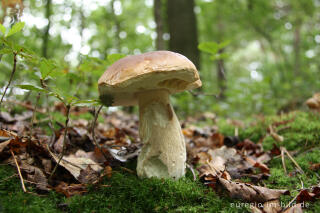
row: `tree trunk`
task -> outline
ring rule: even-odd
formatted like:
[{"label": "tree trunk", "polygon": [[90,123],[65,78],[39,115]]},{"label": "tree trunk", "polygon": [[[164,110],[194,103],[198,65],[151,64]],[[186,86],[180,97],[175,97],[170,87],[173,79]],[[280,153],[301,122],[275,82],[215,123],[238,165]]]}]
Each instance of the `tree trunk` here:
[{"label": "tree trunk", "polygon": [[51,24],[50,15],[51,17],[51,12],[52,0],[47,0],[46,5],[46,11],[45,16],[48,21],[48,23],[45,29],[45,31],[43,37],[42,54],[43,57],[47,58],[48,56],[48,50],[49,36],[49,32]]},{"label": "tree trunk", "polygon": [[162,13],[162,0],[154,0],[154,17],[156,24],[156,31],[157,35],[156,42],[156,49],[158,50],[162,50],[166,49],[165,47],[165,43],[163,38],[164,30],[163,20]]},{"label": "tree trunk", "polygon": [[300,34],[301,28],[301,21],[302,20],[298,19],[295,24],[294,39],[294,45],[293,43],[294,49],[294,69],[295,75],[298,75],[300,72],[300,54],[301,38]]},{"label": "tree trunk", "polygon": [[184,55],[188,58],[195,64],[198,69],[200,68],[200,56],[198,48],[198,38],[196,16],[194,10],[194,0],[167,0],[167,6],[168,26],[170,35],[169,48],[171,50],[179,53]]},{"label": "tree trunk", "polygon": [[119,34],[120,36],[120,23],[118,19],[116,13],[115,15],[114,3],[115,5],[115,0],[112,0],[111,3],[111,8],[114,21],[115,29],[115,37],[114,41],[115,47],[117,51],[117,53],[120,53],[121,51],[120,38]]},{"label": "tree trunk", "polygon": [[[220,99],[224,99],[225,98],[226,82],[225,69],[224,60],[222,59],[218,59],[217,62],[217,75],[219,90],[219,97]],[[219,54],[222,54],[224,51],[224,49],[220,49],[219,52]]]},{"label": "tree trunk", "polygon": [[[227,84],[226,73],[225,65],[223,57],[222,59],[219,59],[216,61],[217,65],[217,77],[219,89],[219,97],[220,99],[224,99],[225,98],[226,82]],[[222,14],[219,12],[218,11],[217,22],[217,26],[213,26],[216,27],[217,27],[218,31],[217,40],[219,42],[223,42],[224,36],[224,27]],[[218,53],[223,55],[224,49],[219,49]]]}]

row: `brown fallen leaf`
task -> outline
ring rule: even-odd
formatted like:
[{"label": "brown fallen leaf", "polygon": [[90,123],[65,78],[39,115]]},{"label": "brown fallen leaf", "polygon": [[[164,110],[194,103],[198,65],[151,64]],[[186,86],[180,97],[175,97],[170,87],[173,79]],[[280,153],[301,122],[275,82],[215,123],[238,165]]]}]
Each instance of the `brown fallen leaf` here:
[{"label": "brown fallen leaf", "polygon": [[285,210],[283,213],[301,213],[303,212],[302,208],[302,204],[301,203],[297,203],[299,204],[296,204]]},{"label": "brown fallen leaf", "polygon": [[7,140],[7,141],[0,143],[0,153],[9,145],[11,140]]},{"label": "brown fallen leaf", "polygon": [[244,157],[248,163],[252,165],[253,167],[258,168],[262,171],[261,172],[268,174],[270,173],[270,170],[267,165],[259,162],[255,160],[250,157]]},{"label": "brown fallen leaf", "polygon": [[100,173],[92,169],[90,165],[85,169],[80,171],[80,175],[78,177],[78,181],[81,183],[86,183],[84,184],[93,183],[98,180],[100,175],[98,174]]},{"label": "brown fallen leaf", "polygon": [[68,184],[64,182],[61,182],[55,187],[54,188],[56,192],[64,194],[66,197],[70,197],[75,195],[79,195],[87,192],[86,186],[83,184],[72,184],[68,185]]},{"label": "brown fallen leaf", "polygon": [[221,184],[224,188],[224,189],[228,191],[230,197],[250,202],[255,202],[264,203],[271,200],[279,199],[281,195],[286,195],[290,194],[288,190],[269,189],[269,188],[251,185],[251,184],[235,182],[218,177],[218,179]]},{"label": "brown fallen leaf", "polygon": [[281,212],[282,208],[278,199],[274,200],[268,201],[263,204],[263,209],[264,213],[276,213]]},{"label": "brown fallen leaf", "polygon": [[316,171],[320,169],[320,163],[314,163],[316,164],[311,164],[309,168],[314,171]]},{"label": "brown fallen leaf", "polygon": [[306,189],[301,190],[297,196],[296,202],[298,203],[302,203],[310,201],[312,202],[316,200],[316,199],[320,197],[320,187],[318,186],[312,188],[311,193],[310,190]]},{"label": "brown fallen leaf", "polygon": [[[60,166],[64,167],[67,170],[78,180],[81,170],[85,170],[89,165],[94,171],[99,172],[103,169],[103,168],[95,162],[90,159],[87,158],[77,157],[73,155],[68,155],[70,156],[65,156],[61,159],[60,164]],[[50,154],[57,163],[59,159],[59,158],[60,157],[54,154],[55,153],[50,152]]]}]

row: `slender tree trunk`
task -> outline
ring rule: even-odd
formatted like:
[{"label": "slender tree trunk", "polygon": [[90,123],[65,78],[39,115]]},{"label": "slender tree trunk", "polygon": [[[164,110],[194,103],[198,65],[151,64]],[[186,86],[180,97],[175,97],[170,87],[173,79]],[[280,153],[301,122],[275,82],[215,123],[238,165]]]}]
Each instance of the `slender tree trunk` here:
[{"label": "slender tree trunk", "polygon": [[116,13],[115,15],[114,3],[115,5],[115,0],[112,0],[111,3],[111,7],[113,18],[114,23],[115,27],[115,37],[114,41],[115,47],[118,53],[122,52],[121,51],[120,38],[120,25],[119,18],[118,20]]},{"label": "slender tree trunk", "polygon": [[198,38],[196,16],[194,10],[194,0],[167,0],[167,6],[168,26],[170,35],[169,48],[171,50],[182,54],[189,58],[196,66],[198,68],[200,68],[200,56],[198,48],[197,49],[198,43]]},{"label": "slender tree trunk", "polygon": [[157,34],[156,43],[156,49],[158,50],[162,50],[166,49],[165,47],[165,43],[163,37],[164,31],[164,27],[162,13],[162,0],[154,0],[154,17],[156,24],[156,30]]},{"label": "slender tree trunk", "polygon": [[[225,64],[224,59],[219,59],[216,61],[217,67],[217,77],[219,89],[219,97],[220,99],[224,99],[225,98],[226,82],[227,84],[226,73]],[[217,40],[219,42],[223,42],[224,36],[224,27],[222,14],[218,11],[217,22],[217,26],[213,26],[216,27],[217,27],[218,31]],[[217,52],[220,54],[224,53],[224,49],[221,49]]]},{"label": "slender tree trunk", "polygon": [[300,51],[301,43],[301,20],[298,18],[295,24],[294,39],[294,45],[293,43],[294,49],[294,71],[295,75],[298,75],[300,72],[301,64],[300,55],[301,49]]},{"label": "slender tree trunk", "polygon": [[[227,87],[226,86],[226,81],[225,64],[223,59],[218,59],[217,62],[217,74],[218,84],[220,92],[219,93],[219,97],[220,99],[224,99],[225,97],[225,91]],[[219,54],[222,54],[224,51],[224,49],[220,49],[222,50],[219,50]]]},{"label": "slender tree trunk", "polygon": [[45,16],[48,21],[48,23],[45,29],[45,31],[43,37],[42,54],[43,57],[48,58],[48,54],[49,38],[49,32],[51,24],[50,15],[51,17],[51,12],[52,0],[47,0],[46,5],[46,11]]}]

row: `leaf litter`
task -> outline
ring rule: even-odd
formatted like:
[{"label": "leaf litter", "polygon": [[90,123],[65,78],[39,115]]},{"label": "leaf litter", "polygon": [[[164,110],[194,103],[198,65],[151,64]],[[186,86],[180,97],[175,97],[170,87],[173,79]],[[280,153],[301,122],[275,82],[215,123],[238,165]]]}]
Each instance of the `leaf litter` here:
[{"label": "leaf litter", "polygon": [[[34,129],[32,137],[28,136],[30,130],[29,121],[32,116],[28,110],[25,114],[12,116],[8,113],[0,113],[0,125],[5,128],[0,129],[0,162],[15,166],[11,152],[15,153],[23,178],[26,183],[34,184],[40,194],[51,189],[68,197],[78,194],[87,193],[87,184],[99,184],[103,177],[112,177],[112,168],[137,157],[142,146],[139,136],[138,127],[138,118],[134,115],[128,115],[121,111],[103,114],[104,123],[96,123],[95,130],[95,138],[101,149],[96,146],[93,140],[90,122],[82,119],[72,120],[68,128],[66,152],[61,161],[56,174],[50,180],[50,175],[62,151],[63,137],[65,129],[63,125],[54,133],[55,143],[50,143],[51,137],[46,135],[40,128]],[[221,134],[216,126],[200,128],[188,124],[198,121],[194,118],[189,118],[183,125],[183,133],[186,141],[188,160],[188,164],[198,171],[200,179],[209,187],[217,192],[246,202],[264,204],[260,206],[251,207],[252,212],[303,212],[300,203],[314,201],[320,197],[320,187],[316,186],[311,189],[302,189],[296,197],[297,204],[283,210],[279,203],[280,196],[291,194],[285,189],[270,189],[261,185],[262,181],[270,176],[270,170],[266,164],[274,157],[281,155],[281,148],[277,144],[281,145],[283,137],[277,133],[276,128],[282,125],[287,125],[295,119],[274,123],[267,128],[266,133],[276,140],[272,150],[265,152],[262,147],[263,137],[257,144],[248,139],[242,141],[236,136],[228,136]],[[91,108],[75,108],[70,111],[77,115],[86,112],[90,112]],[[209,119],[216,119],[215,115],[206,113],[201,116],[198,120]],[[227,121],[236,128],[245,126],[242,121]],[[55,108],[62,113],[66,113],[63,106],[56,104]],[[309,167],[314,170],[318,170],[319,166],[314,164]],[[241,178],[248,178],[249,182],[243,182]]]}]

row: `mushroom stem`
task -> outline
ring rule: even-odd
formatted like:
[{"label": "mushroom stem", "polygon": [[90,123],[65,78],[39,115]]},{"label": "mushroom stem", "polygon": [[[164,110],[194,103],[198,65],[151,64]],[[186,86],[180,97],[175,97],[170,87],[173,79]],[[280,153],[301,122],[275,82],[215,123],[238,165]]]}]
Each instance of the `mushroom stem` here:
[{"label": "mushroom stem", "polygon": [[139,177],[151,177],[166,178],[170,177],[177,179],[185,175],[186,163],[186,150],[184,138],[181,129],[180,124],[169,101],[169,92],[165,90],[155,90],[144,92],[138,94],[140,123],[139,130],[140,137],[144,145],[138,158],[137,169],[137,173]]}]

